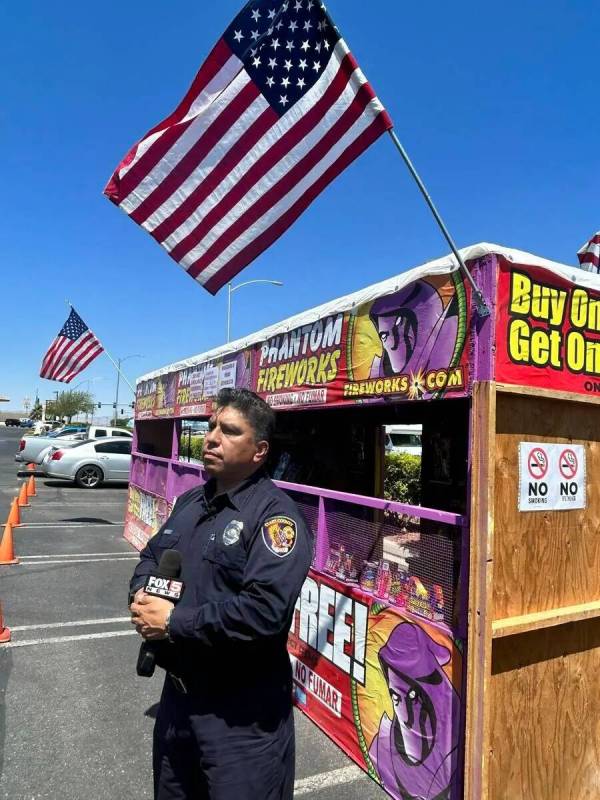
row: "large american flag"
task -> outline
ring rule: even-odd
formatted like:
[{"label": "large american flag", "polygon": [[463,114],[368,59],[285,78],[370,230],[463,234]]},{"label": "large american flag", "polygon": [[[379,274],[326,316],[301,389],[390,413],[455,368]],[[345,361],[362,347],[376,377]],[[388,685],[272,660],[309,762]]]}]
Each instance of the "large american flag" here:
[{"label": "large american flag", "polygon": [[47,379],[69,383],[74,377],[85,369],[104,349],[96,337],[73,308],[72,308],[68,318],[61,330],[50,346],[43,360],[40,372],[40,376]]},{"label": "large american flag", "polygon": [[583,246],[577,253],[581,268],[587,271],[600,273],[600,230],[587,242]]},{"label": "large american flag", "polygon": [[105,189],[105,194],[157,240],[186,272],[213,294],[273,243],[339,173],[393,124],[323,6],[313,0],[253,0],[244,7],[211,52],[177,110],[151,130],[123,159]]}]

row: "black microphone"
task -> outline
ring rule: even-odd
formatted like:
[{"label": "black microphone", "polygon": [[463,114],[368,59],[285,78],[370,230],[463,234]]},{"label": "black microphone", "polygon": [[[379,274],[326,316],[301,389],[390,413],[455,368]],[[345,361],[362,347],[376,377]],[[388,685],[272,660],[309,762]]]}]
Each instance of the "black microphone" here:
[{"label": "black microphone", "polygon": [[[144,587],[144,592],[150,595],[167,599],[173,602],[177,602],[183,593],[184,585],[180,579],[182,557],[180,551],[169,549],[162,554],[156,573],[147,576]],[[155,671],[157,651],[165,642],[161,640],[155,642],[144,641],[140,648],[136,668],[137,675],[145,677],[151,677]]]}]

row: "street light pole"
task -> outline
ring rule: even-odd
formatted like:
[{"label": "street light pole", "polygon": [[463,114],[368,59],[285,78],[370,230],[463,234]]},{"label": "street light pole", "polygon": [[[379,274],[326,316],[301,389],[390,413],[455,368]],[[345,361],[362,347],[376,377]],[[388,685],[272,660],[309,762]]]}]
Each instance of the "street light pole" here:
[{"label": "street light pole", "polygon": [[120,377],[121,357],[118,360],[117,381],[116,386],[115,407],[114,422],[115,428],[117,424],[118,406],[118,401],[119,389]]},{"label": "street light pole", "polygon": [[231,281],[228,284],[228,295],[227,318],[227,336],[226,340],[228,344],[230,341],[230,335],[231,313],[231,296],[233,291]]},{"label": "street light pole", "polygon": [[[97,376],[96,377],[85,379],[81,381],[73,387],[72,387],[71,391],[75,391],[78,387],[84,384],[87,384],[87,388],[86,392],[89,398],[90,397],[91,389],[91,383],[98,381],[103,379]],[[92,410],[91,414],[92,416],[91,421],[89,424],[93,425],[94,408],[94,404],[92,404]],[[88,424],[89,413],[90,412],[86,411],[86,424]]]},{"label": "street light pole", "polygon": [[227,343],[230,343],[231,321],[231,296],[233,292],[247,285],[261,283],[266,284],[270,284],[274,286],[283,286],[283,282],[277,280],[263,279],[256,279],[244,282],[235,286],[232,285],[232,283],[228,283],[228,295],[227,318]]},{"label": "street light pole", "polygon": [[144,357],[140,354],[132,354],[122,358],[118,358],[117,377],[116,389],[114,413],[114,423],[115,427],[117,426],[118,414],[118,402],[120,381],[121,369],[121,364],[128,360],[128,359],[137,357],[141,358]]}]

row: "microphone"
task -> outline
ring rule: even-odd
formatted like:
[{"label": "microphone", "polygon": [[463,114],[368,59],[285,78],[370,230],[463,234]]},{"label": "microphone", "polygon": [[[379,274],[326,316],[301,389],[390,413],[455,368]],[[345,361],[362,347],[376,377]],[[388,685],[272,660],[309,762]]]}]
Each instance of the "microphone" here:
[{"label": "microphone", "polygon": [[[180,551],[169,549],[162,553],[156,574],[147,575],[144,587],[144,592],[152,596],[161,597],[176,602],[180,599],[184,589],[184,584],[180,579],[182,557]],[[164,641],[150,642],[144,641],[141,645],[137,661],[136,671],[139,676],[146,677],[151,677],[154,673],[156,665],[157,648],[164,644]]]}]

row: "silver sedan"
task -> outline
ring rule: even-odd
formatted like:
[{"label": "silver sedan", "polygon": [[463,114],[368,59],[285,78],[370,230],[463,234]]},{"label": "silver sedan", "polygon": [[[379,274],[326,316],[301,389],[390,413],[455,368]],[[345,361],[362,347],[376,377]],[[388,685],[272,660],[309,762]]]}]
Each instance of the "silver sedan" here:
[{"label": "silver sedan", "polygon": [[73,481],[82,488],[96,488],[106,482],[128,482],[131,462],[131,440],[117,437],[83,441],[68,449],[60,449],[59,445],[52,451],[47,453],[42,463],[42,469],[48,477]]}]

